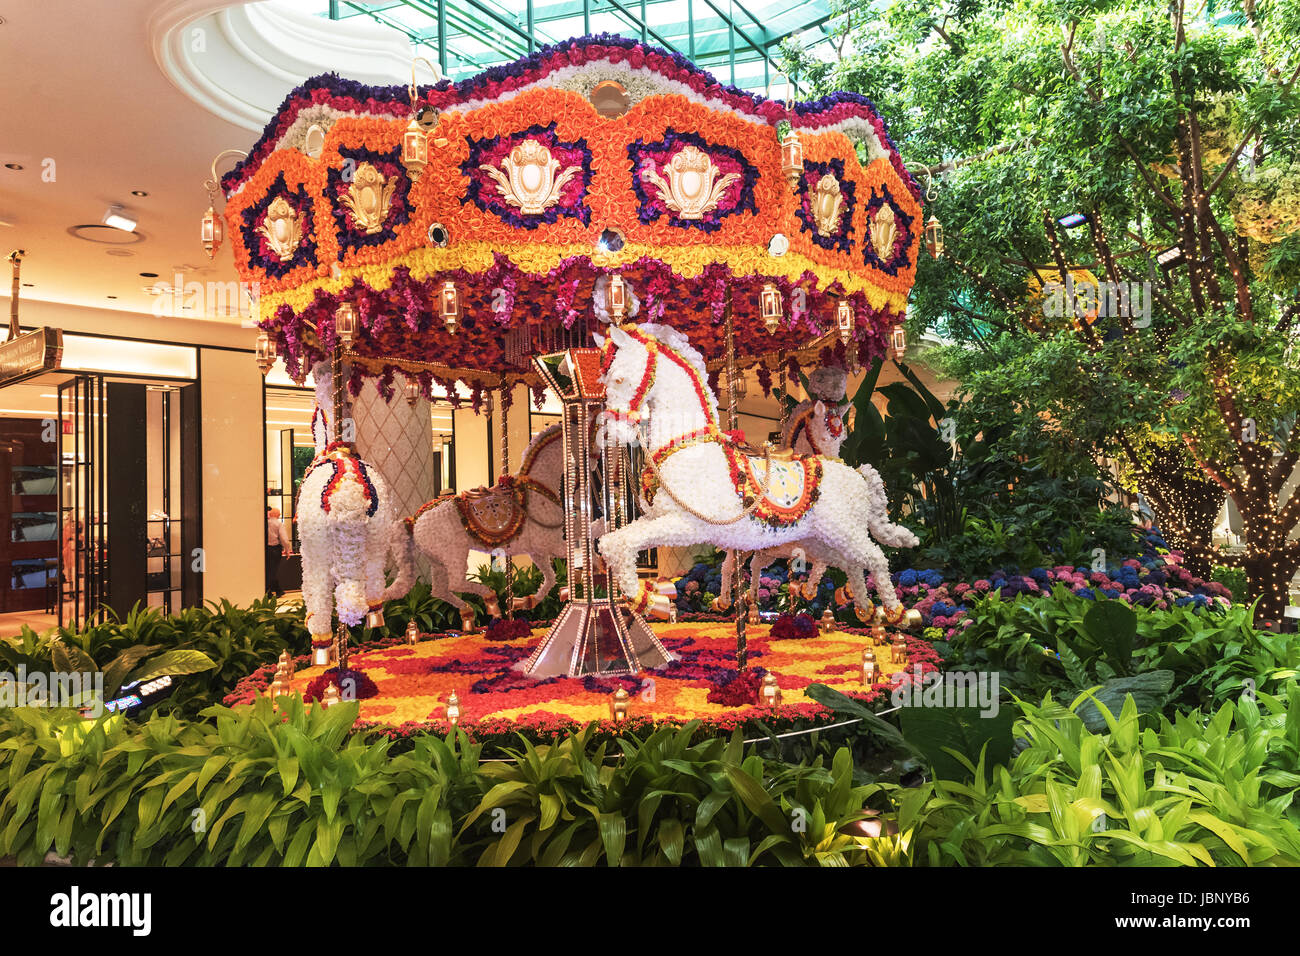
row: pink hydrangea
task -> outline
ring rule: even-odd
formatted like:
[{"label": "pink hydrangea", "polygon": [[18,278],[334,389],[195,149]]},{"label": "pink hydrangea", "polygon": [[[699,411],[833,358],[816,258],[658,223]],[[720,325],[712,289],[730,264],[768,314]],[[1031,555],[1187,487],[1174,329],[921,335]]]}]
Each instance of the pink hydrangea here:
[{"label": "pink hydrangea", "polygon": [[977,579],[974,583],[973,587],[978,591],[983,592],[988,592],[991,588],[991,583],[986,579]]}]

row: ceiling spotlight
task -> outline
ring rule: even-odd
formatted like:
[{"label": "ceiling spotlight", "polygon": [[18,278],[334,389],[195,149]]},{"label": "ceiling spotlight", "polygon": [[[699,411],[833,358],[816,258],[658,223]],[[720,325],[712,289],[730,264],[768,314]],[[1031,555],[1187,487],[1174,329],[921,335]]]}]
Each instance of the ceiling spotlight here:
[{"label": "ceiling spotlight", "polygon": [[24,168],[21,164],[15,163],[5,163],[5,168],[12,171],[20,171]]},{"label": "ceiling spotlight", "polygon": [[137,221],[125,215],[122,206],[118,204],[112,204],[103,216],[102,223],[107,226],[131,233],[135,231]]},{"label": "ceiling spotlight", "polygon": [[147,197],[150,194],[146,191],[142,190],[132,190],[131,195],[141,198]]},{"label": "ceiling spotlight", "polygon": [[1062,228],[1069,229],[1076,228],[1088,222],[1089,218],[1087,214],[1081,213],[1074,213],[1058,218],[1057,222]]}]

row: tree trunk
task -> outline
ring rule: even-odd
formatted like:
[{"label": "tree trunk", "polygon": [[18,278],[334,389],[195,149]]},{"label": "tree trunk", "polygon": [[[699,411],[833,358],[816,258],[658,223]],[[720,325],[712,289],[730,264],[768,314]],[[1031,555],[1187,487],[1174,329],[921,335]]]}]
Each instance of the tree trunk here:
[{"label": "tree trunk", "polygon": [[1185,558],[1184,566],[1196,576],[1208,579],[1212,571],[1212,538],[1213,530],[1227,493],[1215,482],[1201,473],[1188,469],[1180,449],[1166,449],[1157,451],[1138,476],[1136,484],[1155,514],[1156,524],[1165,540],[1173,547],[1183,551]]},{"label": "tree trunk", "polygon": [[1289,602],[1289,584],[1298,566],[1289,548],[1285,556],[1274,553],[1266,553],[1257,558],[1249,558],[1243,561],[1251,597],[1259,600],[1255,615],[1255,626],[1263,626],[1265,622],[1281,622]]}]

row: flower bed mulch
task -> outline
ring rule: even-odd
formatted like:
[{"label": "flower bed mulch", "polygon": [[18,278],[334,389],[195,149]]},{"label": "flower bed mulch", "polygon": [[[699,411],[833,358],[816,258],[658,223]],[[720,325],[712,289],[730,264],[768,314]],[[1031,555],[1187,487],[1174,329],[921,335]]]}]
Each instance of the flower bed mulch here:
[{"label": "flower bed mulch", "polygon": [[[928,641],[908,636],[908,661],[895,662],[888,647],[876,648],[877,659],[887,678],[868,690],[860,682],[860,654],[870,641],[868,634],[837,631],[804,640],[771,639],[769,624],[751,625],[748,631],[748,662],[757,675],[774,672],[784,700],[776,711],[753,704],[731,705],[747,696],[740,688],[758,686],[752,676],[726,691],[735,678],[735,632],[732,623],[687,622],[654,626],[662,642],[677,658],[664,668],[632,677],[531,679],[512,667],[528,656],[546,632],[542,627],[517,640],[486,642],[481,635],[459,635],[426,640],[415,646],[393,643],[352,652],[348,665],[365,673],[377,685],[377,695],[359,701],[359,727],[405,734],[418,730],[446,731],[445,706],[452,691],[458,695],[462,712],[461,726],[472,734],[493,735],[514,729],[542,734],[589,722],[609,723],[609,697],[621,686],[630,694],[629,714],[639,726],[648,718],[656,722],[681,723],[699,718],[710,729],[727,731],[759,721],[772,728],[828,721],[832,713],[802,693],[809,684],[820,682],[866,702],[887,701],[891,689],[918,663],[924,672],[935,669],[938,659]],[[246,702],[264,689],[270,675],[257,671],[227,698],[227,704]],[[318,667],[299,669],[292,684],[299,694],[325,670]]]}]

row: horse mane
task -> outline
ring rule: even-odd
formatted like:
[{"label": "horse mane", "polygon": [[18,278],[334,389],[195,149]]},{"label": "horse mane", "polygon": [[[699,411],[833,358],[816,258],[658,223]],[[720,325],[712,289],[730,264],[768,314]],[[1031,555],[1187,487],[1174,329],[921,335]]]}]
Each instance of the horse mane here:
[{"label": "horse mane", "polygon": [[653,337],[673,351],[688,363],[698,375],[708,402],[715,416],[718,411],[717,398],[708,384],[709,376],[704,358],[701,354],[690,342],[687,336],[670,325],[655,323],[643,323],[637,326],[640,332]]},{"label": "horse mane", "polygon": [[562,426],[559,422],[545,428],[534,436],[526,448],[522,458],[519,474],[527,474],[534,463],[533,459],[543,446],[561,433]]}]

